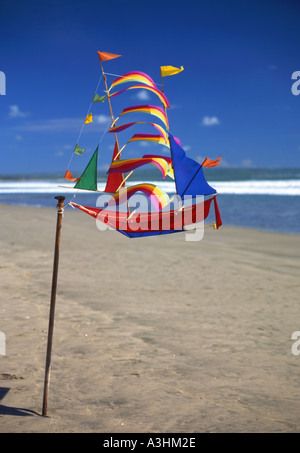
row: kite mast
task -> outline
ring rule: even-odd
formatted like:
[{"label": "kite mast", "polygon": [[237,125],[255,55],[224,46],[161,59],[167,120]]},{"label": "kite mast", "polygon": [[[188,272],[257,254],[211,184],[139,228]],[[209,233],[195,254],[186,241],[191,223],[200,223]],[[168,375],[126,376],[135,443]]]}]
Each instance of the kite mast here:
[{"label": "kite mast", "polygon": [[[106,75],[105,75],[101,59],[100,58],[101,72],[102,70],[103,79],[104,79],[107,96],[108,101],[110,110],[111,118],[113,124],[115,122],[114,117],[112,109],[111,101],[109,96],[109,92],[108,88]],[[119,151],[119,145],[117,135],[118,134],[114,133],[115,137],[116,145],[117,143],[118,153]]]},{"label": "kite mast", "polygon": [[[182,65],[180,68],[179,68],[171,66],[162,66],[160,67],[161,77],[162,91],[164,94],[164,89],[163,78],[166,76],[174,75],[179,73],[183,71],[184,69]],[[167,117],[167,112],[166,107],[164,104],[164,110]]]},{"label": "kite mast", "polygon": [[[100,55],[98,51],[99,56],[100,64],[103,77],[105,85],[110,112],[111,116],[112,124],[115,122],[110,98],[109,93],[108,85],[107,84],[107,80],[103,67]],[[117,146],[117,157],[116,158],[120,159],[121,152],[120,151],[117,135],[118,134],[114,133],[116,146]],[[122,182],[118,188],[117,191],[119,191],[124,184],[127,178],[125,180],[123,174],[122,177]],[[127,200],[127,206],[128,214],[130,214],[129,202]]]},{"label": "kite mast", "polygon": [[[164,93],[164,89],[163,80],[162,69],[161,72],[161,78],[162,90],[161,88],[162,93]],[[164,111],[167,118],[167,110],[165,105],[163,104]]]}]

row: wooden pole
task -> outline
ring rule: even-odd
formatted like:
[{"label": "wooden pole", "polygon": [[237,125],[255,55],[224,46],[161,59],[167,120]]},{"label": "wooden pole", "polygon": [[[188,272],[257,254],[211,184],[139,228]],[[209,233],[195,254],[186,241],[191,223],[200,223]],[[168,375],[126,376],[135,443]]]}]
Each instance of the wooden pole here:
[{"label": "wooden pole", "polygon": [[48,336],[47,349],[45,371],[44,389],[43,400],[43,404],[42,415],[45,416],[47,415],[48,398],[49,384],[50,380],[51,360],[52,343],[53,337],[54,324],[55,306],[57,283],[59,256],[60,241],[62,224],[63,208],[64,196],[58,196],[54,198],[58,200],[57,209],[57,217],[56,236],[55,240],[54,261],[53,268],[52,285],[50,306],[49,321]]}]

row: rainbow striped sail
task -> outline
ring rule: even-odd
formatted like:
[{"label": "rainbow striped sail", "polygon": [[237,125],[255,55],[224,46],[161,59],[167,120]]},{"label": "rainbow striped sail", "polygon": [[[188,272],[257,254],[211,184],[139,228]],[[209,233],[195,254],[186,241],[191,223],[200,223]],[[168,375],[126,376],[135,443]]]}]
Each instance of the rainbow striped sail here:
[{"label": "rainbow striped sail", "polygon": [[111,94],[109,94],[110,99],[111,98],[115,96],[119,95],[129,90],[133,89],[137,89],[141,90],[142,89],[147,90],[157,95],[160,100],[165,108],[169,108],[170,106],[168,99],[166,97],[163,92],[156,88],[151,86],[138,84],[139,85],[134,85]]},{"label": "rainbow striped sail", "polygon": [[151,78],[151,77],[144,73],[142,72],[137,71],[133,72],[129,72],[118,78],[113,81],[109,90],[109,91],[116,86],[117,86],[124,83],[130,83],[132,82],[145,84],[154,88],[157,88],[155,83],[154,82]]},{"label": "rainbow striped sail", "polygon": [[140,134],[135,134],[129,139],[128,144],[129,142],[140,141],[147,141],[163,145],[169,148],[169,143],[166,139],[165,136],[158,134],[152,134],[138,133]]},{"label": "rainbow striped sail", "polygon": [[164,138],[165,142],[168,142],[168,137],[167,133],[162,126],[158,125],[157,123],[145,122],[137,121],[139,122],[133,122],[118,126],[114,126],[108,131],[111,133],[118,133],[123,131],[134,125],[139,124],[148,124],[154,127],[159,131],[161,136]]},{"label": "rainbow striped sail", "polygon": [[170,165],[164,157],[156,156],[154,157],[146,157],[131,159],[121,160],[117,160],[113,161],[107,173],[115,173],[113,172],[121,173],[125,173],[130,172],[142,166],[150,164],[158,168],[161,172],[164,180],[170,170]]},{"label": "rainbow striped sail", "polygon": [[160,119],[164,125],[167,131],[169,128],[169,124],[168,119],[165,112],[164,111],[161,107],[152,105],[136,105],[138,106],[133,106],[125,108],[124,108],[119,117],[129,113],[144,113],[148,114],[153,115]]},{"label": "rainbow striped sail", "polygon": [[169,196],[165,191],[158,187],[153,184],[147,183],[143,184],[139,184],[123,189],[119,191],[113,195],[113,201],[109,202],[108,205],[116,203],[118,205],[124,203],[128,200],[135,194],[138,192],[141,192],[146,195],[153,204],[156,210],[156,211],[160,211],[169,204],[170,200]]}]

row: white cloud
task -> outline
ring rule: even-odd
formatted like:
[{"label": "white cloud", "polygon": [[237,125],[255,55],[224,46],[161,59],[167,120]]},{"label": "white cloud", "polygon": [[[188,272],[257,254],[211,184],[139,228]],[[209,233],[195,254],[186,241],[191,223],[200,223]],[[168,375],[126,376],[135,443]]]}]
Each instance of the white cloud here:
[{"label": "white cloud", "polygon": [[12,118],[24,118],[28,116],[30,114],[28,113],[22,112],[18,106],[16,105],[12,105],[10,106],[9,107],[9,117]]},{"label": "white cloud", "polygon": [[102,114],[101,115],[97,115],[93,116],[93,121],[97,123],[98,124],[106,124],[111,121],[111,118],[109,116]]},{"label": "white cloud", "polygon": [[[222,155],[220,162],[218,166],[220,168],[256,168],[256,166],[251,159],[247,158],[242,160],[240,164],[236,163],[233,164],[228,162]],[[204,161],[205,157],[204,157],[200,155],[196,156],[196,161],[201,164]],[[206,156],[214,159],[217,157]]]},{"label": "white cloud", "polygon": [[238,165],[233,165],[228,162],[222,157],[220,161],[219,166],[221,168],[236,168],[237,166]]},{"label": "white cloud", "polygon": [[149,93],[145,90],[141,90],[136,96],[136,98],[142,101],[146,101],[150,99]]},{"label": "white cloud", "polygon": [[52,119],[40,121],[34,121],[28,122],[17,128],[20,130],[35,132],[54,132],[70,130],[80,131],[82,124],[83,119],[79,118],[61,118],[59,119]]},{"label": "white cloud", "polygon": [[196,156],[195,160],[199,163],[202,164],[202,163],[204,160],[204,159],[201,155],[197,155],[199,156]]},{"label": "white cloud", "polygon": [[140,141],[140,146],[145,147],[149,147],[150,146],[149,142],[145,141]]},{"label": "white cloud", "polygon": [[61,157],[63,156],[71,150],[75,149],[74,148],[74,145],[69,144],[65,144],[58,149],[57,150],[54,155],[57,157]]},{"label": "white cloud", "polygon": [[255,168],[256,166],[251,159],[247,158],[241,161],[241,166],[245,168]]},{"label": "white cloud", "polygon": [[22,141],[23,139],[24,138],[20,135],[18,133],[15,137],[16,141]]},{"label": "white cloud", "polygon": [[200,123],[204,126],[210,126],[219,125],[220,123],[219,119],[215,116],[205,116],[204,118],[203,116],[202,123]]},{"label": "white cloud", "polygon": [[106,164],[104,164],[100,166],[99,169],[99,170],[105,172],[103,171],[107,172],[107,170],[108,170],[110,166]]}]

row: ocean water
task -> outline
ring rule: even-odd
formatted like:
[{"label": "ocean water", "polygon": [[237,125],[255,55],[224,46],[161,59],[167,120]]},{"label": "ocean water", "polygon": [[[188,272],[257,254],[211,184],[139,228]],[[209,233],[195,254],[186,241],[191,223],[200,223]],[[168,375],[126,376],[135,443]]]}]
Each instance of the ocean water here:
[{"label": "ocean water", "polygon": [[[300,169],[226,169],[216,168],[204,170],[208,183],[218,191],[218,202],[223,224],[229,226],[248,227],[266,231],[300,234]],[[86,191],[72,190],[73,183],[67,182],[63,179],[52,175],[32,175],[30,176],[12,176],[0,177],[0,202],[17,206],[56,207],[57,201],[53,198],[58,195],[65,195],[66,209],[73,209],[66,204],[70,201],[95,207],[99,194]],[[170,179],[163,181],[157,179],[157,172],[138,172],[134,179],[130,179],[129,185],[147,181],[158,185],[170,195],[175,193],[175,183]],[[105,176],[99,174],[98,189],[103,190],[105,186]]]}]

